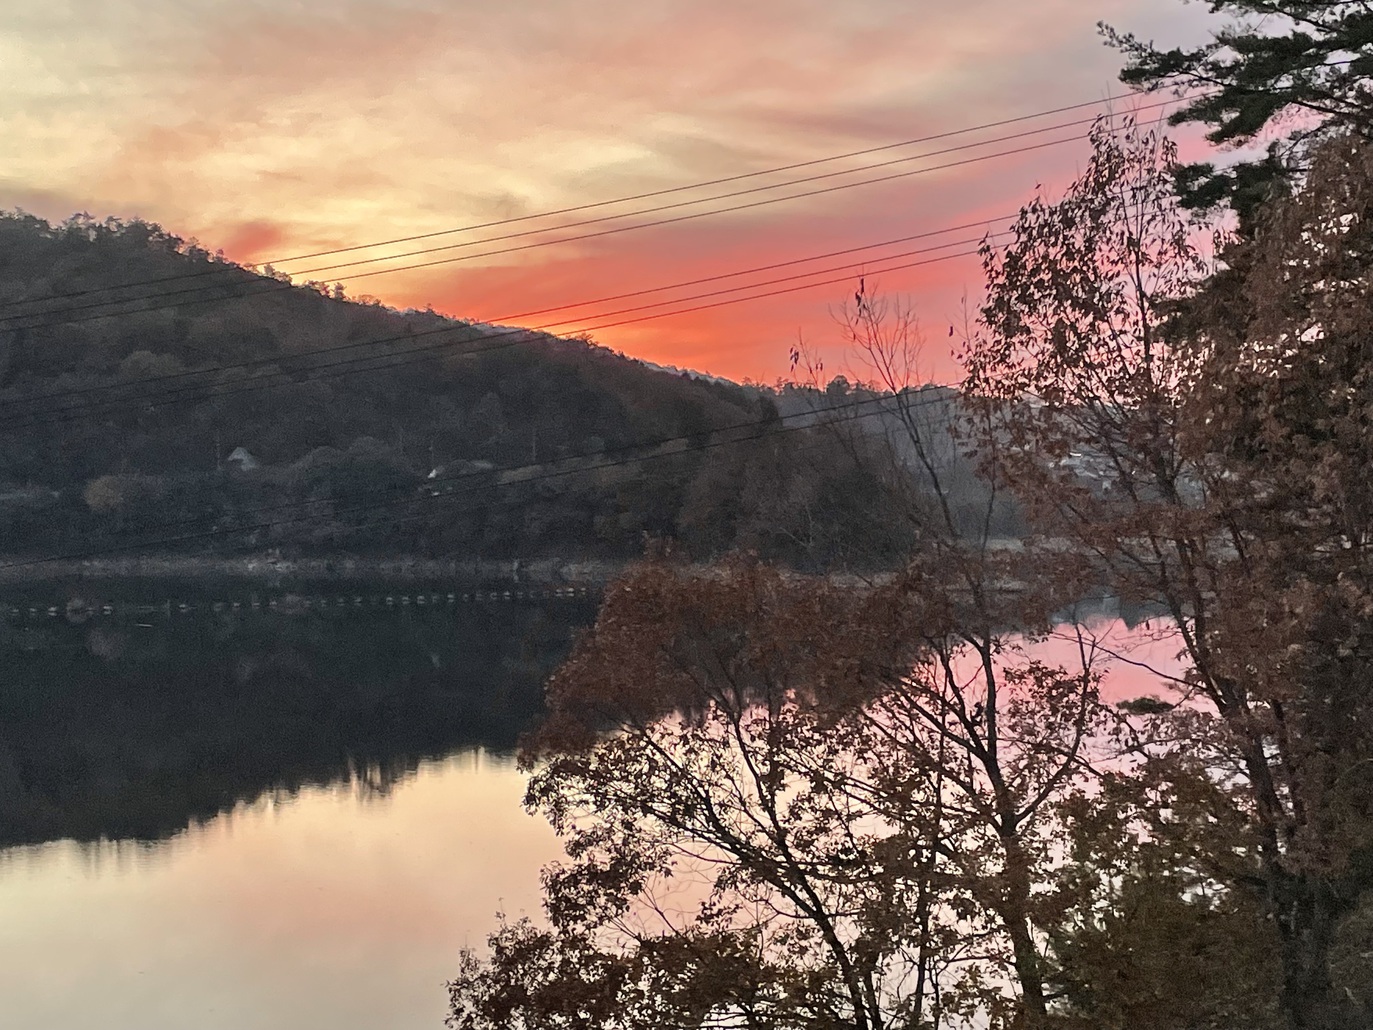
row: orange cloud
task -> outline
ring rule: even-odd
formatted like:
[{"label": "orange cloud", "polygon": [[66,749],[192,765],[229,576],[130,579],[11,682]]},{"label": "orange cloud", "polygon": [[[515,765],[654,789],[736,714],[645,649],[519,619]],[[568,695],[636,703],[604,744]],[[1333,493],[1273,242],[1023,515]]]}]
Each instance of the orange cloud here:
[{"label": "orange cloud", "polygon": [[229,231],[222,243],[222,249],[229,258],[242,264],[256,264],[269,258],[274,253],[278,253],[287,241],[286,231],[281,225],[265,220],[255,220],[242,223]]},{"label": "orange cloud", "polygon": [[[38,188],[97,213],[142,214],[244,261],[264,262],[290,255],[513,217],[816,158],[1090,98],[1110,90],[1116,61],[1073,0],[1028,5],[999,0],[932,6],[917,18],[898,0],[766,0],[746,5],[716,0],[550,0],[534,8],[421,0],[300,0],[296,3],[154,0],[145,19],[121,22],[96,0],[72,0],[99,32],[74,27],[59,54],[53,27],[24,36],[29,68],[62,69],[46,103],[74,141],[64,150],[32,123],[0,114],[9,144],[27,158],[0,188],[0,203]],[[1034,184],[1070,178],[1076,153],[1069,147],[672,226],[421,271],[348,280],[351,292],[483,318],[649,287],[861,244],[1013,210]],[[777,377],[798,327],[810,337],[830,332],[826,305],[848,291],[834,286],[597,332],[602,342],[657,361],[761,379]],[[943,322],[978,281],[976,263],[966,259],[892,274],[890,288],[912,291],[931,322]],[[1175,38],[1182,21],[1163,26],[1156,5],[1140,0],[1108,0],[1096,15]],[[9,91],[35,89],[30,74]]]}]

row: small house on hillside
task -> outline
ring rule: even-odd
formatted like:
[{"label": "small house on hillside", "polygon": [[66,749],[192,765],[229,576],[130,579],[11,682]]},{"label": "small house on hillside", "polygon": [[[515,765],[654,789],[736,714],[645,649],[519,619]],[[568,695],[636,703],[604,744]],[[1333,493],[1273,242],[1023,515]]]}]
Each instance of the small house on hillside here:
[{"label": "small house on hillside", "polygon": [[239,446],[234,449],[225,460],[227,467],[242,472],[253,471],[259,467],[260,463],[245,447]]}]

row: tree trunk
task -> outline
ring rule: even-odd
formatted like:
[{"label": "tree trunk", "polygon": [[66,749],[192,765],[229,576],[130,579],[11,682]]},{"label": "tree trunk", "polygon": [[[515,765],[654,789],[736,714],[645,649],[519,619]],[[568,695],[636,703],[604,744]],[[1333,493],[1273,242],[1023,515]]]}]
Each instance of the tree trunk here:
[{"label": "tree trunk", "polygon": [[1047,1009],[1037,948],[1032,937],[1027,920],[1022,918],[1012,921],[1009,927],[1012,941],[1015,967],[1021,991],[1023,1010],[1021,1026],[1026,1030],[1042,1030],[1047,1024]]},{"label": "tree trunk", "polygon": [[1357,1003],[1335,988],[1330,977],[1330,955],[1336,927],[1344,908],[1330,886],[1311,875],[1279,873],[1273,894],[1276,921],[1278,926],[1283,980],[1280,1001],[1289,1030],[1368,1030],[1368,1015]]},{"label": "tree trunk", "polygon": [[1040,958],[1029,924],[1030,878],[1027,858],[1015,832],[1002,832],[1002,845],[1005,856],[1005,893],[1002,900],[1002,918],[1011,939],[1016,976],[1021,991],[1022,1009],[1021,1026],[1026,1030],[1042,1030],[1047,1024],[1047,1009]]},{"label": "tree trunk", "polygon": [[1348,907],[1326,881],[1311,872],[1292,872],[1285,868],[1278,843],[1284,829],[1284,816],[1266,756],[1258,745],[1246,751],[1245,762],[1259,802],[1259,819],[1262,837],[1260,848],[1267,885],[1267,908],[1278,930],[1282,979],[1280,1004],[1288,1030],[1369,1030],[1369,1019],[1358,1004],[1334,988],[1330,975],[1330,953],[1338,920]]}]

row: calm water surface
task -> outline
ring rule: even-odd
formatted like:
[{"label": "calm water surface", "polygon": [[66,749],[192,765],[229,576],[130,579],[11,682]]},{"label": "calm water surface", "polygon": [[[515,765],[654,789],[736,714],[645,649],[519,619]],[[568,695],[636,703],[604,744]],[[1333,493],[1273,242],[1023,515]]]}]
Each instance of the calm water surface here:
[{"label": "calm water surface", "polygon": [[511,914],[538,909],[538,867],[558,851],[546,822],[525,815],[519,804],[524,782],[509,760],[474,750],[422,765],[383,795],[356,782],[304,788],[294,797],[260,799],[156,844],[54,842],[0,852],[0,1028],[36,1028],[337,1030],[439,1028],[445,1012],[444,984],[463,945],[479,945],[500,906]]},{"label": "calm water surface", "polygon": [[[541,684],[594,613],[590,602],[344,608],[291,615],[252,610],[246,596],[238,610],[118,614],[80,619],[20,616],[0,626],[0,1030],[93,1027],[110,1030],[439,1030],[447,1007],[444,986],[464,946],[481,946],[498,912],[538,912],[538,868],[560,852],[547,824],[520,808],[524,782],[508,755],[517,735],[536,716]],[[1138,660],[1168,666],[1172,644],[1149,644],[1147,630],[1100,612],[1090,623],[1097,636]],[[1106,689],[1119,697],[1140,692],[1142,675],[1120,664]],[[1065,637],[1045,643],[1043,657],[1071,662],[1077,641]]]},{"label": "calm water surface", "polygon": [[379,589],[325,605],[317,594],[198,595],[189,588],[165,598],[89,597],[68,615],[67,596],[13,599],[0,623],[0,1030],[94,1027],[110,1030],[365,1030],[441,1028],[449,978],[462,946],[481,946],[498,912],[537,912],[539,867],[559,850],[546,823],[523,813],[523,780],[509,756],[519,733],[536,719],[543,682],[594,613],[594,600],[456,602],[432,593],[421,608],[412,591]]}]

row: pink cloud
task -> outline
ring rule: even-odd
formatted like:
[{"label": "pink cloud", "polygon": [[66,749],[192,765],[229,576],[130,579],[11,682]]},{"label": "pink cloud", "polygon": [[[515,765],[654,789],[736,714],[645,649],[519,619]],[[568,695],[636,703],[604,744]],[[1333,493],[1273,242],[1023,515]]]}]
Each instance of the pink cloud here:
[{"label": "pink cloud", "polygon": [[[825,156],[1102,95],[1111,89],[1116,58],[1099,45],[1091,19],[1069,0],[1028,6],[1000,0],[934,7],[915,19],[906,4],[875,0],[836,5],[815,0],[771,0],[745,5],[709,0],[553,0],[532,8],[382,0],[274,5],[199,0],[197,16],[178,23],[175,7],[159,8],[162,40],[179,23],[178,48],[159,63],[131,30],[125,74],[140,85],[106,115],[120,142],[45,186],[96,212],[137,212],[242,260],[256,261],[557,208]],[[490,317],[769,263],[1013,211],[1036,185],[1066,182],[1086,152],[1068,147],[696,222],[417,272],[358,279],[349,289],[395,303]],[[602,342],[656,360],[767,380],[785,371],[785,351],[799,326],[808,336],[830,333],[827,305],[849,291],[834,286],[602,331]],[[965,259],[891,274],[890,289],[911,292],[931,323],[943,323],[980,278],[975,260]],[[1160,16],[1143,0],[1113,0],[1100,14],[1124,24],[1157,25]]]}]

